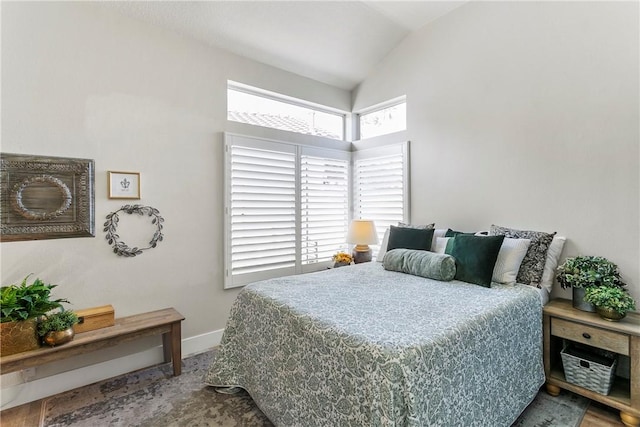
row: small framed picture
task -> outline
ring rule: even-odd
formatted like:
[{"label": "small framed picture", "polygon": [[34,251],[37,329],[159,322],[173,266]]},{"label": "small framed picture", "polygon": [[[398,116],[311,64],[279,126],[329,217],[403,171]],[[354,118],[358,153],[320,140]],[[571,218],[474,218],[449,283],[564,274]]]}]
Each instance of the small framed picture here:
[{"label": "small framed picture", "polygon": [[140,199],[140,173],[134,172],[108,171],[108,195],[109,199]]}]

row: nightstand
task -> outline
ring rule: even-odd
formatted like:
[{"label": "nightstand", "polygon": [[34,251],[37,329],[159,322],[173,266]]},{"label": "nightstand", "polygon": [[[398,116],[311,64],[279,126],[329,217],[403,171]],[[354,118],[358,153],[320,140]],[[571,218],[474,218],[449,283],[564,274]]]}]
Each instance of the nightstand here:
[{"label": "nightstand", "polygon": [[[621,421],[627,426],[640,427],[640,313],[627,313],[626,317],[617,323],[603,320],[599,315],[574,309],[570,300],[556,299],[549,302],[543,309],[544,359],[547,392],[553,396],[557,396],[562,388],[620,410]],[[630,372],[629,379],[616,377],[609,395],[603,395],[571,383],[567,382],[563,371],[560,353],[562,349],[563,339],[628,356],[630,360]]]}]

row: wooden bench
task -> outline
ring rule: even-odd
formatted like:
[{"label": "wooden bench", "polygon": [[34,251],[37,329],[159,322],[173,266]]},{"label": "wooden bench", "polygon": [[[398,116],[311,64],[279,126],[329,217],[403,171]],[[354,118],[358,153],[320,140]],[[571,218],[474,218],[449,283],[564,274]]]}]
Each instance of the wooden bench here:
[{"label": "wooden bench", "polygon": [[181,322],[185,318],[172,307],[160,310],[115,319],[115,325],[77,334],[71,342],[55,347],[42,347],[38,349],[6,356],[0,358],[0,372],[4,374],[91,352],[116,345],[142,337],[162,334],[164,359],[166,363],[172,361],[174,377],[181,374]]}]

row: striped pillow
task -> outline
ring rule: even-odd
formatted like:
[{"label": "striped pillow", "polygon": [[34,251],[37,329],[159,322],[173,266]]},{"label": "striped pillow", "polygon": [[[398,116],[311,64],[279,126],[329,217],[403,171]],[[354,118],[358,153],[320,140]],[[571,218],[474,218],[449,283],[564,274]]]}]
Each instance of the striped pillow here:
[{"label": "striped pillow", "polygon": [[516,283],[516,278],[522,262],[527,252],[531,242],[531,239],[523,239],[505,238],[500,248],[493,272],[492,281],[499,283],[512,285]]}]

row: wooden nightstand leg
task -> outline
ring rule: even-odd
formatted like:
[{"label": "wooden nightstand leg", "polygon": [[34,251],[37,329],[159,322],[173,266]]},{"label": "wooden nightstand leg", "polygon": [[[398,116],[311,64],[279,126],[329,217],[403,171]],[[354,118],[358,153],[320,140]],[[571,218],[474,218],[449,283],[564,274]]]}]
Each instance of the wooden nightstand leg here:
[{"label": "wooden nightstand leg", "polygon": [[561,390],[560,387],[557,386],[549,383],[546,383],[546,390],[549,395],[554,396],[554,397],[559,395]]},{"label": "wooden nightstand leg", "polygon": [[632,427],[639,427],[640,425],[640,417],[637,417],[628,413],[621,411],[620,412],[620,417],[622,422],[625,426]]}]

